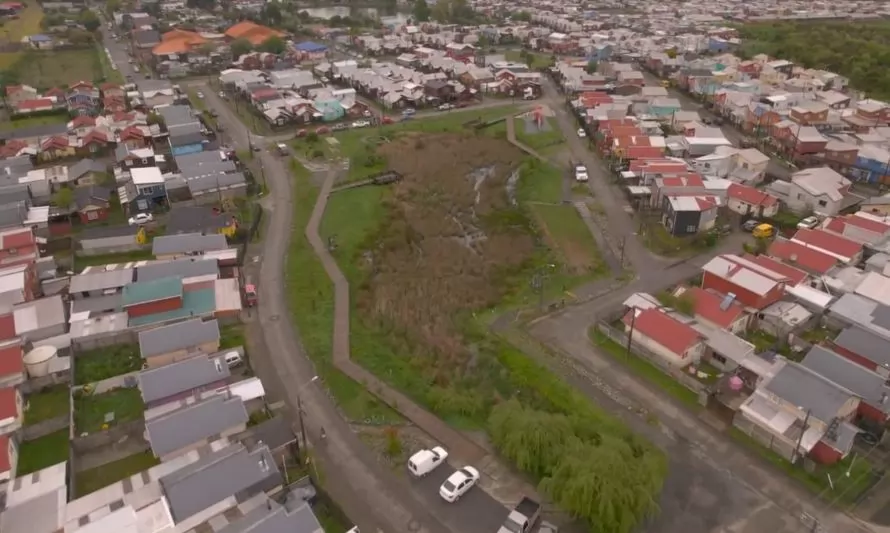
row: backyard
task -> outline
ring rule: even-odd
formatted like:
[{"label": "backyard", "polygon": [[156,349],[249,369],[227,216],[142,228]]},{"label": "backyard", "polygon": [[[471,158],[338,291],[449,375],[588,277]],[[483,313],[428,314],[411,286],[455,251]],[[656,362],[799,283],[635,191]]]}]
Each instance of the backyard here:
[{"label": "backyard", "polygon": [[16,476],[22,476],[67,460],[69,459],[69,430],[66,428],[40,438],[23,442],[20,446],[16,472]]},{"label": "backyard", "polygon": [[100,394],[74,394],[74,421],[77,434],[92,433],[104,430],[109,426],[120,424],[141,418],[144,412],[144,406],[140,391],[137,387],[127,388],[122,387]]},{"label": "backyard", "polygon": [[81,497],[155,466],[160,462],[150,451],[142,452],[103,465],[98,467],[80,472],[75,475],[77,497]]},{"label": "backyard", "polygon": [[93,266],[124,263],[138,261],[150,260],[154,258],[150,247],[145,249],[112,254],[94,255],[89,256],[77,255],[75,259],[75,268],[77,272],[88,266]]},{"label": "backyard", "polygon": [[57,385],[26,396],[27,408],[24,423],[26,426],[36,424],[40,422],[58,417],[69,413],[70,396],[69,388],[65,385]]},{"label": "backyard", "polygon": [[220,328],[220,350],[241,347],[245,346],[245,342],[244,327],[240,324],[230,324]]},{"label": "backyard", "polygon": [[74,363],[75,385],[81,385],[98,382],[116,376],[141,370],[143,366],[143,360],[139,352],[138,344],[119,344],[103,348],[99,348],[75,355]]}]

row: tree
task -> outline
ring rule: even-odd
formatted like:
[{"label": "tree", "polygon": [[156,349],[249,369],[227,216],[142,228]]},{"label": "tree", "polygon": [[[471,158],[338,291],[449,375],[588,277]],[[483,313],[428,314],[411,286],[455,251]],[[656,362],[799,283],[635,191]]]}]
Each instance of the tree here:
[{"label": "tree", "polygon": [[277,26],[281,24],[282,18],[282,12],[277,2],[268,2],[263,9],[262,14],[262,19],[269,25]]},{"label": "tree", "polygon": [[231,43],[230,48],[232,53],[232,57],[236,59],[246,54],[250,53],[254,49],[251,43],[245,39],[237,39]]},{"label": "tree", "polygon": [[100,27],[101,23],[96,13],[88,9],[83,9],[80,13],[78,17],[78,22],[84,26],[88,32],[94,32]]},{"label": "tree", "polygon": [[588,74],[592,74],[597,72],[598,66],[598,62],[594,59],[592,59],[588,61],[588,63],[585,69]]},{"label": "tree", "polygon": [[671,59],[673,59],[677,57],[677,50],[674,48],[669,49],[665,50],[665,54]]},{"label": "tree", "polygon": [[427,0],[416,0],[413,7],[413,15],[414,19],[418,22],[426,22],[430,20],[431,12],[430,8],[426,1]]},{"label": "tree", "polygon": [[106,0],[105,9],[108,14],[112,14],[120,9],[121,5],[121,0]]},{"label": "tree", "polygon": [[282,54],[286,49],[286,43],[280,36],[271,36],[261,43],[257,50],[270,53],[277,55]]},{"label": "tree", "polygon": [[61,188],[53,194],[51,201],[53,205],[61,209],[66,209],[72,205],[74,201],[74,196],[72,190],[68,188]]},{"label": "tree", "polygon": [[489,419],[489,430],[493,443],[499,452],[521,469],[537,477],[547,476],[558,460],[569,440],[573,438],[572,427],[567,417],[539,411],[526,410],[517,400],[513,399],[494,407]]},{"label": "tree", "polygon": [[530,22],[531,20],[531,14],[526,11],[519,11],[511,15],[511,19],[515,21],[519,21]]}]

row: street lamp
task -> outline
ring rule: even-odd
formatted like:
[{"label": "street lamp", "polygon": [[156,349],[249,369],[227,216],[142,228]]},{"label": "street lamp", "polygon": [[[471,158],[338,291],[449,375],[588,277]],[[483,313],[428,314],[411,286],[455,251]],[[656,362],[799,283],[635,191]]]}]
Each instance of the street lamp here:
[{"label": "street lamp", "polygon": [[296,389],[296,395],[301,436],[301,451],[306,445],[306,436],[303,416],[303,412],[300,391],[305,387],[315,382],[320,378],[317,374]]}]

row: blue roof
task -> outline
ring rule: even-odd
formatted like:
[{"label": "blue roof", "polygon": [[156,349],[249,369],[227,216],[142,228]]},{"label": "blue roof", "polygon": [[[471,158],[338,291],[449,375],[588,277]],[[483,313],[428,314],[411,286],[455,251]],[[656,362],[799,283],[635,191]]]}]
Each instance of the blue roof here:
[{"label": "blue roof", "polygon": [[310,41],[306,41],[295,45],[295,49],[299,51],[308,52],[319,52],[327,50],[327,46],[317,43]]},{"label": "blue roof", "polygon": [[38,35],[33,35],[29,37],[30,41],[35,42],[48,42],[52,41],[52,38],[44,34],[36,34]]}]

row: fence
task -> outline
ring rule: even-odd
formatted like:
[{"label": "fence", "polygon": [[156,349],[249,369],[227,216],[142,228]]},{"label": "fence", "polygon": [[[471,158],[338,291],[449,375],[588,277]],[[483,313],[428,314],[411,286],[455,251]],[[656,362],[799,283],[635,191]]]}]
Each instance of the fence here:
[{"label": "fence", "polygon": [[[140,244],[132,237],[127,239],[98,239],[92,240],[84,239],[79,242],[81,248],[75,251],[75,256],[85,257],[139,251],[147,251],[151,249],[151,245],[146,245]],[[122,240],[127,242],[113,242]]]},{"label": "fence", "polygon": [[253,212],[251,218],[251,223],[247,230],[243,241],[238,248],[238,258],[237,262],[239,266],[243,266],[249,244],[255,237],[261,226],[264,211],[259,204],[253,204],[252,208]]},{"label": "fence", "polygon": [[19,389],[24,395],[36,393],[46,388],[61,384],[66,384],[70,382],[70,372],[66,371],[39,377],[31,378],[19,385]]},{"label": "fence", "polygon": [[69,414],[68,413],[55,417],[51,419],[45,420],[35,424],[24,426],[21,431],[21,436],[23,441],[28,441],[40,438],[47,435],[66,428],[69,426]]},{"label": "fence", "polygon": [[100,348],[104,348],[121,344],[132,344],[138,342],[137,332],[132,330],[118,331],[96,334],[88,337],[78,337],[72,339],[72,356],[76,356],[84,352]]},{"label": "fence", "polygon": [[733,419],[733,426],[758,443],[771,450],[786,460],[791,461],[793,456],[794,445],[781,440],[766,430],[758,426],[739,413]]},{"label": "fence", "polygon": [[[82,436],[74,435],[71,442],[73,448],[76,453],[84,453],[105,447],[111,446],[120,441],[131,439],[142,439],[145,431],[145,421],[140,419],[122,423],[113,426],[106,430]],[[72,429],[73,434],[77,429]]]},{"label": "fence", "polygon": [[[706,391],[706,385],[698,381],[680,369],[672,366],[662,358],[640,343],[636,342],[631,342],[631,353],[636,356],[648,362],[661,371],[678,382],[685,387],[698,394]],[[627,334],[616,330],[606,323],[601,322],[597,326],[598,330],[612,340],[625,346],[627,342]]]}]

